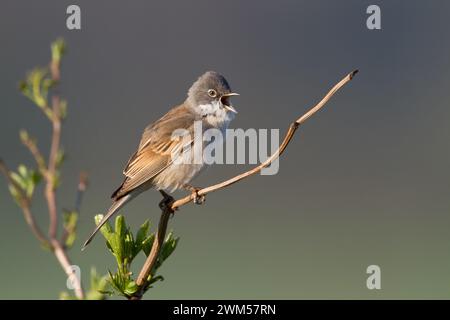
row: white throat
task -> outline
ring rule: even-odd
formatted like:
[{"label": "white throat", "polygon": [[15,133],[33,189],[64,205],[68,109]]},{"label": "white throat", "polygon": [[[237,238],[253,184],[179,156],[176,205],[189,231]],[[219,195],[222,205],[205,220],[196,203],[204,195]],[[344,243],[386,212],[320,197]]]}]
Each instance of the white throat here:
[{"label": "white throat", "polygon": [[199,105],[197,110],[198,110],[203,120],[213,127],[220,129],[226,129],[231,121],[234,117],[234,113],[230,112],[225,109],[220,101],[213,101],[212,103]]}]

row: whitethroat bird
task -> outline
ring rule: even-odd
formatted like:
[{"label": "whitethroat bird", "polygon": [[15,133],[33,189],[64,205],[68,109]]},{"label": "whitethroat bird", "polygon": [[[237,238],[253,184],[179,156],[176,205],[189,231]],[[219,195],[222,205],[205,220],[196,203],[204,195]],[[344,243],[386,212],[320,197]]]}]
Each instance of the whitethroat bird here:
[{"label": "whitethroat bird", "polygon": [[[193,161],[195,148],[185,148],[194,144],[194,125],[195,121],[201,121],[203,131],[213,128],[224,131],[237,112],[230,103],[230,97],[238,94],[231,91],[230,87],[226,79],[217,72],[209,71],[199,77],[189,90],[186,100],[180,105],[173,108],[160,119],[146,127],[137,150],[130,158],[123,172],[125,179],[118,189],[112,195],[113,203],[108,211],[84,244],[83,249],[87,246],[100,229],[121,207],[141,193],[151,188],[159,190],[166,200],[169,196],[164,190],[173,191],[183,188],[194,193],[194,202],[202,203],[204,198],[197,195],[198,189],[189,185],[190,181],[199,173],[204,166],[203,157],[199,157],[201,161]],[[188,140],[179,138],[174,140],[173,132],[181,129],[188,133]],[[176,161],[177,157],[185,157],[183,161]],[[208,144],[202,138],[202,144]]]}]

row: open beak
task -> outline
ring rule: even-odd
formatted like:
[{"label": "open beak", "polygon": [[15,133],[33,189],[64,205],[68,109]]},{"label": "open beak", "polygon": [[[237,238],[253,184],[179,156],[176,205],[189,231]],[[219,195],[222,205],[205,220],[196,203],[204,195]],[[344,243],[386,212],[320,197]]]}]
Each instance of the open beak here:
[{"label": "open beak", "polygon": [[241,94],[232,92],[230,93],[225,94],[222,96],[227,97],[234,96],[238,96]]},{"label": "open beak", "polygon": [[233,96],[237,96],[240,94],[232,92],[231,93],[225,94],[222,96],[221,100],[223,105],[226,110],[235,113],[237,113],[236,109],[230,105],[228,98],[229,97]]}]

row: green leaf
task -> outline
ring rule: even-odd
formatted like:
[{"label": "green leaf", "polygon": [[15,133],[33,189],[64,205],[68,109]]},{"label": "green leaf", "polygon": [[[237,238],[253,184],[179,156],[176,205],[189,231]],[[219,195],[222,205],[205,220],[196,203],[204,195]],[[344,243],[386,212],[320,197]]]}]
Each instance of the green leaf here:
[{"label": "green leaf", "polygon": [[118,215],[115,221],[115,233],[120,236],[121,236],[125,235],[126,231],[125,219],[123,215]]},{"label": "green leaf", "polygon": [[123,240],[124,250],[125,263],[130,264],[134,258],[135,256],[134,252],[135,244],[133,235],[127,227],[126,233]]},{"label": "green leaf", "polygon": [[56,156],[56,164],[58,167],[62,164],[66,157],[65,153],[63,149],[59,149]]},{"label": "green leaf", "polygon": [[27,198],[31,199],[36,186],[41,180],[41,176],[36,170],[32,170],[28,169],[25,165],[21,164],[18,168],[17,172],[11,172],[9,175],[13,183],[10,184],[10,192],[17,202],[22,195]]},{"label": "green leaf", "polygon": [[130,296],[137,292],[139,288],[135,282],[136,281],[129,281],[126,285],[124,289],[124,294]]},{"label": "green leaf", "polygon": [[16,183],[18,187],[23,190],[26,188],[26,182],[22,176],[15,172],[11,172],[10,175],[10,176],[14,183]]},{"label": "green leaf", "polygon": [[13,184],[9,184],[8,187],[11,194],[16,203],[20,206],[22,199],[21,194]]},{"label": "green leaf", "polygon": [[62,57],[65,53],[66,52],[66,48],[65,41],[61,38],[59,38],[51,44],[52,61],[58,63],[60,62]]},{"label": "green leaf", "polygon": [[[114,232],[109,222],[107,222],[101,227],[100,231],[102,235],[103,235],[107,242],[109,242]],[[102,214],[97,214],[94,218],[96,226],[97,225],[100,223],[104,216]]]},{"label": "green leaf", "polygon": [[33,195],[36,184],[35,184],[33,179],[31,176],[27,181],[27,185],[25,191],[26,196],[29,198],[31,198]]},{"label": "green leaf", "polygon": [[150,224],[148,219],[140,226],[136,234],[136,238],[134,242],[134,246],[132,254],[133,258],[143,249],[143,245],[147,238],[147,235]]},{"label": "green leaf", "polygon": [[42,179],[42,175],[37,171],[33,170],[31,173],[31,180],[36,186]]},{"label": "green leaf", "polygon": [[63,216],[64,220],[64,227],[71,230],[75,228],[77,223],[78,217],[78,213],[75,211],[66,211]]},{"label": "green leaf", "polygon": [[140,227],[136,235],[136,243],[138,244],[142,244],[142,243],[145,239],[147,235],[147,234],[150,224],[149,220],[146,220]]},{"label": "green leaf", "polygon": [[53,116],[52,110],[49,108],[47,98],[49,89],[53,84],[47,68],[36,68],[29,72],[25,80],[19,83],[19,89],[22,93],[25,96],[36,104],[46,115],[51,120]]},{"label": "green leaf", "polygon": [[97,273],[96,269],[93,267],[91,268],[90,283],[90,288],[88,292],[87,293],[86,298],[89,300],[104,300],[106,297],[106,295],[110,295],[113,293],[109,290],[109,286],[108,275],[100,276]]},{"label": "green leaf", "polygon": [[[114,274],[110,272],[108,281],[115,292],[128,297],[136,293],[139,289],[131,275],[130,267],[133,260],[141,250],[148,256],[155,240],[155,233],[149,233],[150,223],[147,219],[136,232],[135,238],[126,223],[124,216],[120,215],[115,218],[114,230],[108,223],[101,229],[102,233],[106,240],[107,247],[112,253],[116,259],[117,267],[117,272]],[[180,238],[175,238],[171,231],[166,238],[162,246],[159,257],[157,261],[154,269],[149,277],[149,281],[145,285],[145,291],[154,283],[158,281],[162,281],[163,277],[159,275],[155,277],[155,272],[161,265],[174,251]],[[102,215],[96,215],[96,223],[98,224],[103,217]]]},{"label": "green leaf", "polygon": [[47,108],[47,98],[48,90],[42,86],[42,82],[44,78],[48,75],[48,70],[43,68],[34,68],[29,75],[28,80],[31,86],[31,90],[33,99],[32,99],[35,103],[37,105],[42,109]]},{"label": "green leaf", "polygon": [[[120,214],[115,221],[115,227],[114,231],[113,229],[105,223],[106,227],[104,230],[102,226],[101,232],[107,241],[107,245],[110,250],[116,258],[117,263],[120,270],[125,273],[128,271],[129,264],[131,263],[135,256],[135,244],[133,236],[126,225],[125,218]],[[99,223],[100,219],[97,219],[97,223]],[[99,218],[101,216],[96,216]]]},{"label": "green leaf", "polygon": [[114,290],[120,295],[127,296],[133,293],[134,287],[132,283],[130,285],[130,282],[135,282],[130,279],[129,275],[125,275],[120,272],[113,274],[109,271],[108,270],[109,275],[109,279],[108,280],[113,290]]},{"label": "green leaf", "polygon": [[142,249],[144,252],[147,257],[150,253],[155,238],[155,234],[153,233],[147,237],[142,243]]},{"label": "green leaf", "polygon": [[28,198],[31,198],[33,195],[36,185],[40,182],[42,177],[40,173],[38,171],[32,170],[30,171],[28,171],[27,182],[26,194]]},{"label": "green leaf", "polygon": [[124,253],[124,240],[123,238],[125,231],[124,217],[120,215],[116,218],[115,223],[115,227],[113,235],[109,241],[109,243],[112,249],[118,263],[119,267],[122,267],[125,258]]},{"label": "green leaf", "polygon": [[94,216],[94,220],[96,225],[98,225],[100,223],[104,216],[103,214],[98,214]]},{"label": "green leaf", "polygon": [[53,188],[56,189],[61,185],[61,172],[58,170],[57,169],[54,173],[53,178],[52,185],[53,183]]},{"label": "green leaf", "polygon": [[167,235],[166,239],[162,245],[159,256],[152,271],[153,274],[158,270],[166,259],[172,254],[176,247],[178,243],[179,239],[174,237],[172,232],[171,232]]},{"label": "green leaf", "polygon": [[64,228],[68,234],[68,235],[65,241],[65,245],[69,248],[71,248],[73,244],[76,239],[76,230],[78,219],[78,213],[75,211],[66,211],[65,213],[64,211],[63,222]]},{"label": "green leaf", "polygon": [[160,281],[164,281],[164,280],[163,276],[157,275],[159,276],[154,276],[150,275],[148,278],[146,285],[144,288],[144,292],[145,292],[149,289],[153,287],[152,285],[157,282]]},{"label": "green leaf", "polygon": [[59,299],[62,300],[77,300],[77,298],[69,293],[65,291],[61,291],[63,292],[60,292]]},{"label": "green leaf", "polygon": [[23,80],[22,79],[19,83],[19,89],[21,92],[23,94],[28,97],[29,95],[29,88],[27,82]]},{"label": "green leaf", "polygon": [[73,245],[76,239],[76,233],[74,232],[70,232],[65,241],[65,245],[67,248],[71,248]]},{"label": "green leaf", "polygon": [[25,178],[28,176],[28,171],[25,165],[21,164],[20,164],[18,168],[18,171],[21,176]]},{"label": "green leaf", "polygon": [[61,119],[65,119],[67,116],[67,101],[63,99],[61,99],[59,105],[59,115]]},{"label": "green leaf", "polygon": [[179,240],[179,237],[177,238],[174,237],[172,232],[170,232],[166,238],[166,239],[161,249],[160,257],[163,261],[167,259],[174,251],[175,250]]},{"label": "green leaf", "polygon": [[19,131],[19,135],[22,142],[25,142],[29,140],[30,138],[28,132],[25,130],[23,129]]}]

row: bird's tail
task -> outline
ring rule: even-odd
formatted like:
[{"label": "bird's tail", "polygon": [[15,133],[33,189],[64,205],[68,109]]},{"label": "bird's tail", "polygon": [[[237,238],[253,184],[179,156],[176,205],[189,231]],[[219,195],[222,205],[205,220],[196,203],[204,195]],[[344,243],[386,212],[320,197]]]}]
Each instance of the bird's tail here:
[{"label": "bird's tail", "polygon": [[106,214],[96,227],[95,229],[83,245],[81,250],[84,250],[88,244],[89,244],[100,229],[118,210],[134,197],[135,196],[130,193],[126,195],[113,202],[113,203]]}]

